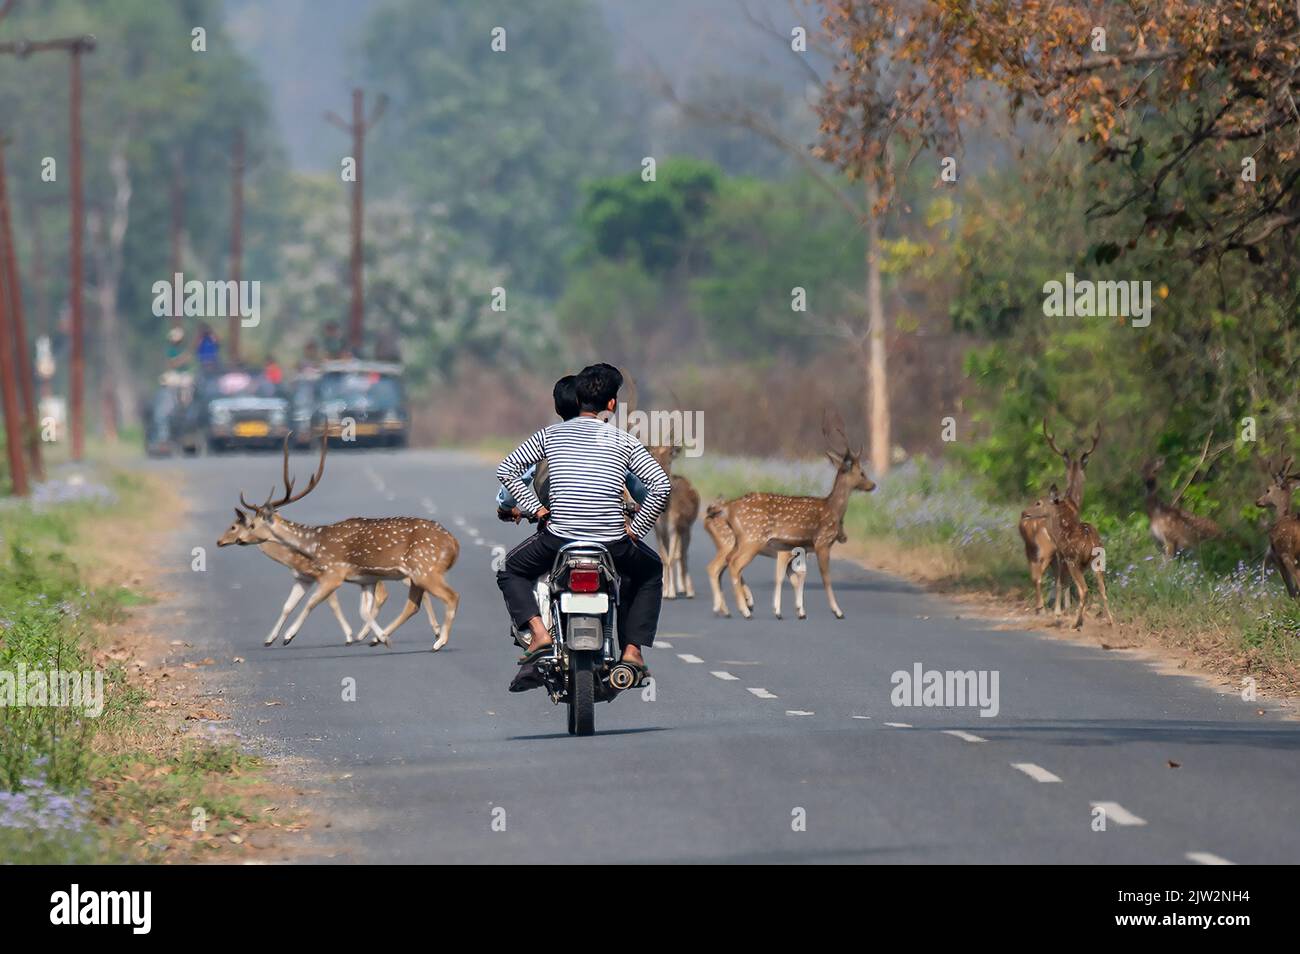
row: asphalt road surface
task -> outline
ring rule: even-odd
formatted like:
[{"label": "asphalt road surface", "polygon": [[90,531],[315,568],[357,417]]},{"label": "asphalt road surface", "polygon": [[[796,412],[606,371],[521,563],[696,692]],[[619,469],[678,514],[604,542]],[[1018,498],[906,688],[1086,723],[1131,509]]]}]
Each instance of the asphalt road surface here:
[{"label": "asphalt road surface", "polygon": [[[491,466],[466,454],[411,452],[331,452],[322,486],[285,514],[308,524],[356,516],[415,515],[439,520],[461,540],[461,557],[447,578],[462,598],[450,644],[437,653],[423,612],[395,633],[393,649],[347,646],[328,606],[319,606],[292,645],[261,646],[290,588],[290,573],[251,548],[215,548],[241,487],[259,501],[279,475],[279,455],[247,455],[150,464],[178,475],[193,514],[173,535],[171,588],[181,593],[181,639],[230,670],[230,706],[237,730],[270,753],[303,759],[333,824],[312,839],[320,860],[382,862],[507,862],[1282,863],[1300,861],[1300,730],[1271,709],[1147,667],[1123,655],[1021,632],[996,631],[898,580],[835,561],[835,587],[847,620],[832,618],[813,565],[807,589],[808,621],[795,621],[787,588],[785,621],[770,614],[772,562],[760,557],[747,574],[757,600],[755,620],[713,618],[703,571],[712,543],[697,531],[692,554],[697,598],[664,602],[659,641],[647,657],[656,678],[652,699],[634,691],[598,708],[595,738],[569,737],[563,712],[541,692],[507,693],[517,654],[491,568],[493,545],[511,546],[531,530],[495,521]],[[895,707],[893,673],[925,669],[998,673],[998,715],[983,718],[976,707]],[[357,588],[340,590],[345,610],[357,626]],[[405,592],[399,582],[380,621],[394,618]],[[207,547],[207,571],[191,572],[191,549]],[[293,464],[302,486],[315,459],[297,454]],[[342,700],[348,678],[355,680],[356,701]]]}]

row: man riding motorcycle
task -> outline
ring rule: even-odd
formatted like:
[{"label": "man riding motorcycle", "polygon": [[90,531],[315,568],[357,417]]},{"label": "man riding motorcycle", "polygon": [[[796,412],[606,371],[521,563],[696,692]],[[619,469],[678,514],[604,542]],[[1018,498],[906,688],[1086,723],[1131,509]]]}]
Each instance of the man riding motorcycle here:
[{"label": "man riding motorcycle", "polygon": [[[599,542],[609,551],[621,580],[618,604],[618,628],[623,660],[643,680],[649,675],[641,649],[654,643],[662,592],[662,565],[657,552],[639,539],[651,530],[667,502],[671,484],[668,476],[638,439],[598,418],[599,412],[614,411],[623,378],[617,368],[603,363],[586,367],[577,377],[578,415],[537,432],[503,459],[495,474],[515,502],[521,515],[543,521],[536,534],[509,552],[496,578],[516,627],[531,631],[529,650],[520,660],[521,668],[530,666],[550,649],[553,638],[542,621],[534,595],[534,581],[551,568],[561,547],[575,540]],[[629,521],[622,501],[628,470],[646,485],[645,500]],[[523,477],[528,468],[545,460],[548,466],[548,501],[545,507]]]}]

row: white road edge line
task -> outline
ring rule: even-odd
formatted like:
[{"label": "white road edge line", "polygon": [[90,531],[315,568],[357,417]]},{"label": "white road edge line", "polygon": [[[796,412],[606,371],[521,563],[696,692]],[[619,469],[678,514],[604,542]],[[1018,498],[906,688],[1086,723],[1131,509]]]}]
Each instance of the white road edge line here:
[{"label": "white road edge line", "polygon": [[954,737],[970,743],[982,743],[988,741],[984,738],[963,730],[942,730],[943,734],[947,734]]},{"label": "white road edge line", "polygon": [[1011,766],[1027,775],[1039,783],[1060,783],[1061,779],[1051,772],[1033,763],[1011,763]]},{"label": "white road edge line", "polygon": [[1223,858],[1208,852],[1196,851],[1186,853],[1185,857],[1189,860],[1195,863],[1205,865],[1235,865],[1236,863]]},{"label": "white road edge line", "polygon": [[701,658],[692,654],[684,653],[679,653],[678,656],[683,662],[691,664],[699,664],[703,662]]},{"label": "white road edge line", "polygon": [[751,687],[746,690],[758,698],[763,699],[774,699],[778,698],[776,695],[770,692],[765,688]]},{"label": "white road edge line", "polygon": [[1095,808],[1100,808],[1104,811],[1106,819],[1122,826],[1142,826],[1148,824],[1145,820],[1131,813],[1116,802],[1110,801],[1094,801],[1090,804]]},{"label": "white road edge line", "polygon": [[712,671],[711,675],[723,681],[738,681],[739,678],[730,673],[725,671]]}]

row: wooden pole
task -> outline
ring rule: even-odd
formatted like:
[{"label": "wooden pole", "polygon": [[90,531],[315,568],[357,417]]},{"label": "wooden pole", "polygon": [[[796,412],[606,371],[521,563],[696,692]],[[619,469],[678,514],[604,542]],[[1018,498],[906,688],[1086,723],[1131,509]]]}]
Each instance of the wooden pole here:
[{"label": "wooden pole", "polygon": [[21,285],[13,236],[11,211],[8,199],[4,155],[4,142],[0,139],[0,242],[3,246],[5,275],[8,289],[10,323],[12,328],[15,353],[15,369],[19,376],[22,426],[31,469],[37,479],[43,479],[38,414],[35,396],[31,354],[27,337]]},{"label": "wooden pole", "polygon": [[73,460],[80,461],[84,455],[84,339],[83,284],[83,243],[84,219],[82,165],[82,128],[81,115],[82,85],[81,54],[84,47],[78,44],[71,51],[70,104],[71,181],[70,212],[71,247],[70,282],[71,324],[70,403],[71,455]]},{"label": "wooden pole", "polygon": [[352,109],[353,156],[355,163],[355,180],[353,184],[351,217],[351,275],[352,293],[349,332],[350,345],[354,355],[360,355],[363,337],[364,293],[363,288],[363,189],[364,185],[363,160],[365,129],[363,110],[363,92],[359,87],[353,90]]},{"label": "wooden pole", "polygon": [[[244,132],[242,128],[236,131],[233,147],[231,244],[231,277],[238,289],[242,270],[242,226],[244,195],[245,142]],[[228,318],[228,342],[227,347],[228,359],[232,365],[237,365],[240,359],[240,332],[242,320],[236,308]]]},{"label": "wooden pole", "polygon": [[3,418],[5,430],[6,446],[12,490],[15,495],[26,496],[29,491],[22,444],[23,438],[19,410],[17,375],[14,363],[12,333],[8,300],[6,270],[0,270],[0,305],[0,399],[3,403]]}]

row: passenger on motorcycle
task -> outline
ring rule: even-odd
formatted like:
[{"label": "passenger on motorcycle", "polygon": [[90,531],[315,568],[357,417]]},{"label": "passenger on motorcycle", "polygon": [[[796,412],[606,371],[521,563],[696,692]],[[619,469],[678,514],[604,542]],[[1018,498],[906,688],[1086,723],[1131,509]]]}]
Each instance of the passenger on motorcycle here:
[{"label": "passenger on motorcycle", "polygon": [[[530,650],[520,659],[521,666],[532,664],[551,646],[552,638],[542,621],[534,595],[534,581],[550,569],[560,548],[575,540],[601,542],[610,553],[621,580],[618,604],[618,628],[623,660],[643,678],[648,674],[641,649],[654,643],[662,593],[662,565],[657,552],[640,540],[653,526],[666,505],[671,487],[668,476],[637,438],[598,418],[599,412],[614,411],[623,375],[609,364],[590,365],[577,376],[578,415],[537,432],[503,459],[495,474],[515,502],[521,515],[543,520],[536,534],[509,552],[496,578],[515,626],[531,630]],[[628,470],[646,485],[645,500],[629,520],[625,510],[623,494]],[[548,501],[545,507],[523,477],[528,468],[546,460],[548,468]]]}]

